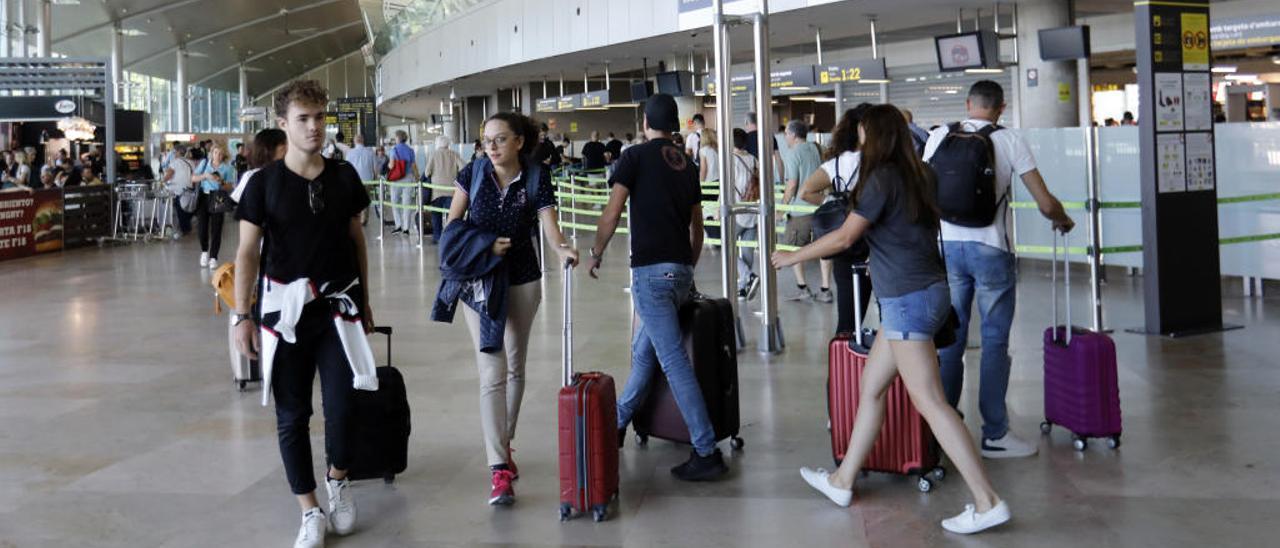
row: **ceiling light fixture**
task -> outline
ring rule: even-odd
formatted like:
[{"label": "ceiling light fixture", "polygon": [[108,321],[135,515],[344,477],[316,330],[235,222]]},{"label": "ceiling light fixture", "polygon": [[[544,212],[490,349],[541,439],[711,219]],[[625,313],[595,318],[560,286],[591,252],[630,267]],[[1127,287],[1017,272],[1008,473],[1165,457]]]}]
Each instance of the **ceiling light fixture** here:
[{"label": "ceiling light fixture", "polygon": [[1244,82],[1250,82],[1259,80],[1258,74],[1231,74],[1224,77],[1228,80]]},{"label": "ceiling light fixture", "polygon": [[119,31],[121,36],[132,37],[136,37],[145,36],[149,34],[144,31],[139,29],[129,28],[124,28]]},{"label": "ceiling light fixture", "polygon": [[964,70],[966,73],[973,74],[999,74],[1004,72],[1004,68],[972,68]]},{"label": "ceiling light fixture", "polygon": [[1228,74],[1236,73],[1239,67],[1233,66],[1215,66],[1211,68],[1211,73]]}]

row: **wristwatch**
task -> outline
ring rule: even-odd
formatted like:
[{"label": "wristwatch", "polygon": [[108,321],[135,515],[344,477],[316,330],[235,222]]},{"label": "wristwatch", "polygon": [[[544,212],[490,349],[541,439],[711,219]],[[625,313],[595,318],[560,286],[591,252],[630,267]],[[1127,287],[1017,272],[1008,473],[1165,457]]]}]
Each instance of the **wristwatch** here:
[{"label": "wristwatch", "polygon": [[602,258],[602,252],[598,253],[596,251],[593,245],[589,250],[589,254],[592,259],[598,259]]},{"label": "wristwatch", "polygon": [[251,314],[246,314],[235,313],[233,316],[233,326],[237,326],[244,321],[253,321],[253,318]]}]

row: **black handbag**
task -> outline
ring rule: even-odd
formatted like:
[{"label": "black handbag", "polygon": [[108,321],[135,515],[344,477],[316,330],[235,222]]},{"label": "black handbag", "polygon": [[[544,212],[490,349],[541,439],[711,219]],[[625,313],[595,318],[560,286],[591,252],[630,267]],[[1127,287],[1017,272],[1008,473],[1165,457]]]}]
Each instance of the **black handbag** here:
[{"label": "black handbag", "polygon": [[208,212],[214,214],[221,214],[234,211],[237,205],[228,192],[223,190],[217,190],[209,193],[208,205]]},{"label": "black handbag", "polygon": [[[814,241],[840,228],[846,220],[849,212],[852,189],[848,184],[843,191],[839,190],[842,179],[839,172],[839,156],[835,161],[836,174],[832,183],[833,193],[831,199],[823,203],[812,215],[812,230]],[[842,259],[857,263],[865,262],[869,258],[870,250],[865,236],[845,250],[823,258],[829,260]]]}]

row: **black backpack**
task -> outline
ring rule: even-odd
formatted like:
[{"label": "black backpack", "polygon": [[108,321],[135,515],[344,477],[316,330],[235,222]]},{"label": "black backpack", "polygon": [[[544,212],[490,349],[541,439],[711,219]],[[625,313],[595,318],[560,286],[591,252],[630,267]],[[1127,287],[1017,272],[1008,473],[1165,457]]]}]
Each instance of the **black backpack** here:
[{"label": "black backpack", "polygon": [[948,126],[948,133],[929,161],[937,176],[937,202],[942,213],[942,220],[955,225],[977,228],[993,225],[1004,196],[996,196],[995,150],[990,135],[1004,128],[994,124],[988,125],[975,132],[964,131],[960,123],[953,123]]}]

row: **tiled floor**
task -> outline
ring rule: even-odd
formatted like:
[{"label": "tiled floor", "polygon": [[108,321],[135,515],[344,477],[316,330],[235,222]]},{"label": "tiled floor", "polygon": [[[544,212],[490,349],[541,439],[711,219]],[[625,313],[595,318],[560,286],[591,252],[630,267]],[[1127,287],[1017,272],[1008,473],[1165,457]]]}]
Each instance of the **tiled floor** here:
[{"label": "tiled floor", "polygon": [[[1015,430],[1042,441],[1038,458],[987,463],[997,487],[1012,504],[1017,518],[1009,527],[965,539],[943,533],[936,522],[960,509],[967,493],[954,474],[929,494],[919,494],[909,480],[874,475],[862,481],[855,506],[844,511],[819,498],[798,479],[797,467],[831,463],[825,424],[825,344],[832,325],[832,304],[782,303],[789,346],[782,355],[763,357],[750,346],[740,357],[744,451],[731,455],[732,477],[715,484],[681,485],[666,472],[687,450],[659,441],[623,450],[621,502],[616,517],[605,523],[557,521],[554,396],[559,377],[560,273],[550,273],[531,348],[530,381],[516,446],[522,474],[515,507],[496,510],[485,505],[488,486],[478,427],[475,369],[464,326],[429,323],[426,313],[437,286],[432,248],[423,256],[404,238],[370,247],[373,300],[378,322],[395,326],[395,361],[407,378],[414,421],[409,470],[392,486],[366,481],[355,488],[362,514],[356,535],[329,541],[336,546],[940,546],[1275,546],[1273,525],[1280,510],[1280,399],[1278,301],[1243,297],[1227,285],[1226,317],[1247,329],[1174,341],[1117,332],[1125,425],[1124,446],[1116,452],[1097,444],[1079,455],[1065,433],[1039,439],[1042,402],[1040,332],[1049,320],[1047,269],[1025,262],[1011,352],[1015,361],[1009,400]],[[194,241],[75,251],[0,265],[0,547],[288,546],[297,528],[297,510],[284,480],[275,442],[273,415],[254,392],[237,394],[229,380],[225,317],[213,316],[208,272],[197,271]],[[577,276],[577,365],[626,377],[628,313],[621,239],[599,282]],[[1108,324],[1127,328],[1141,323],[1140,280],[1114,276],[1106,289]],[[714,253],[698,274],[704,289],[718,288]],[[978,430],[976,403],[970,392],[963,403],[972,430]],[[319,459],[322,424],[313,425]],[[747,318],[749,340],[758,335]]]}]

